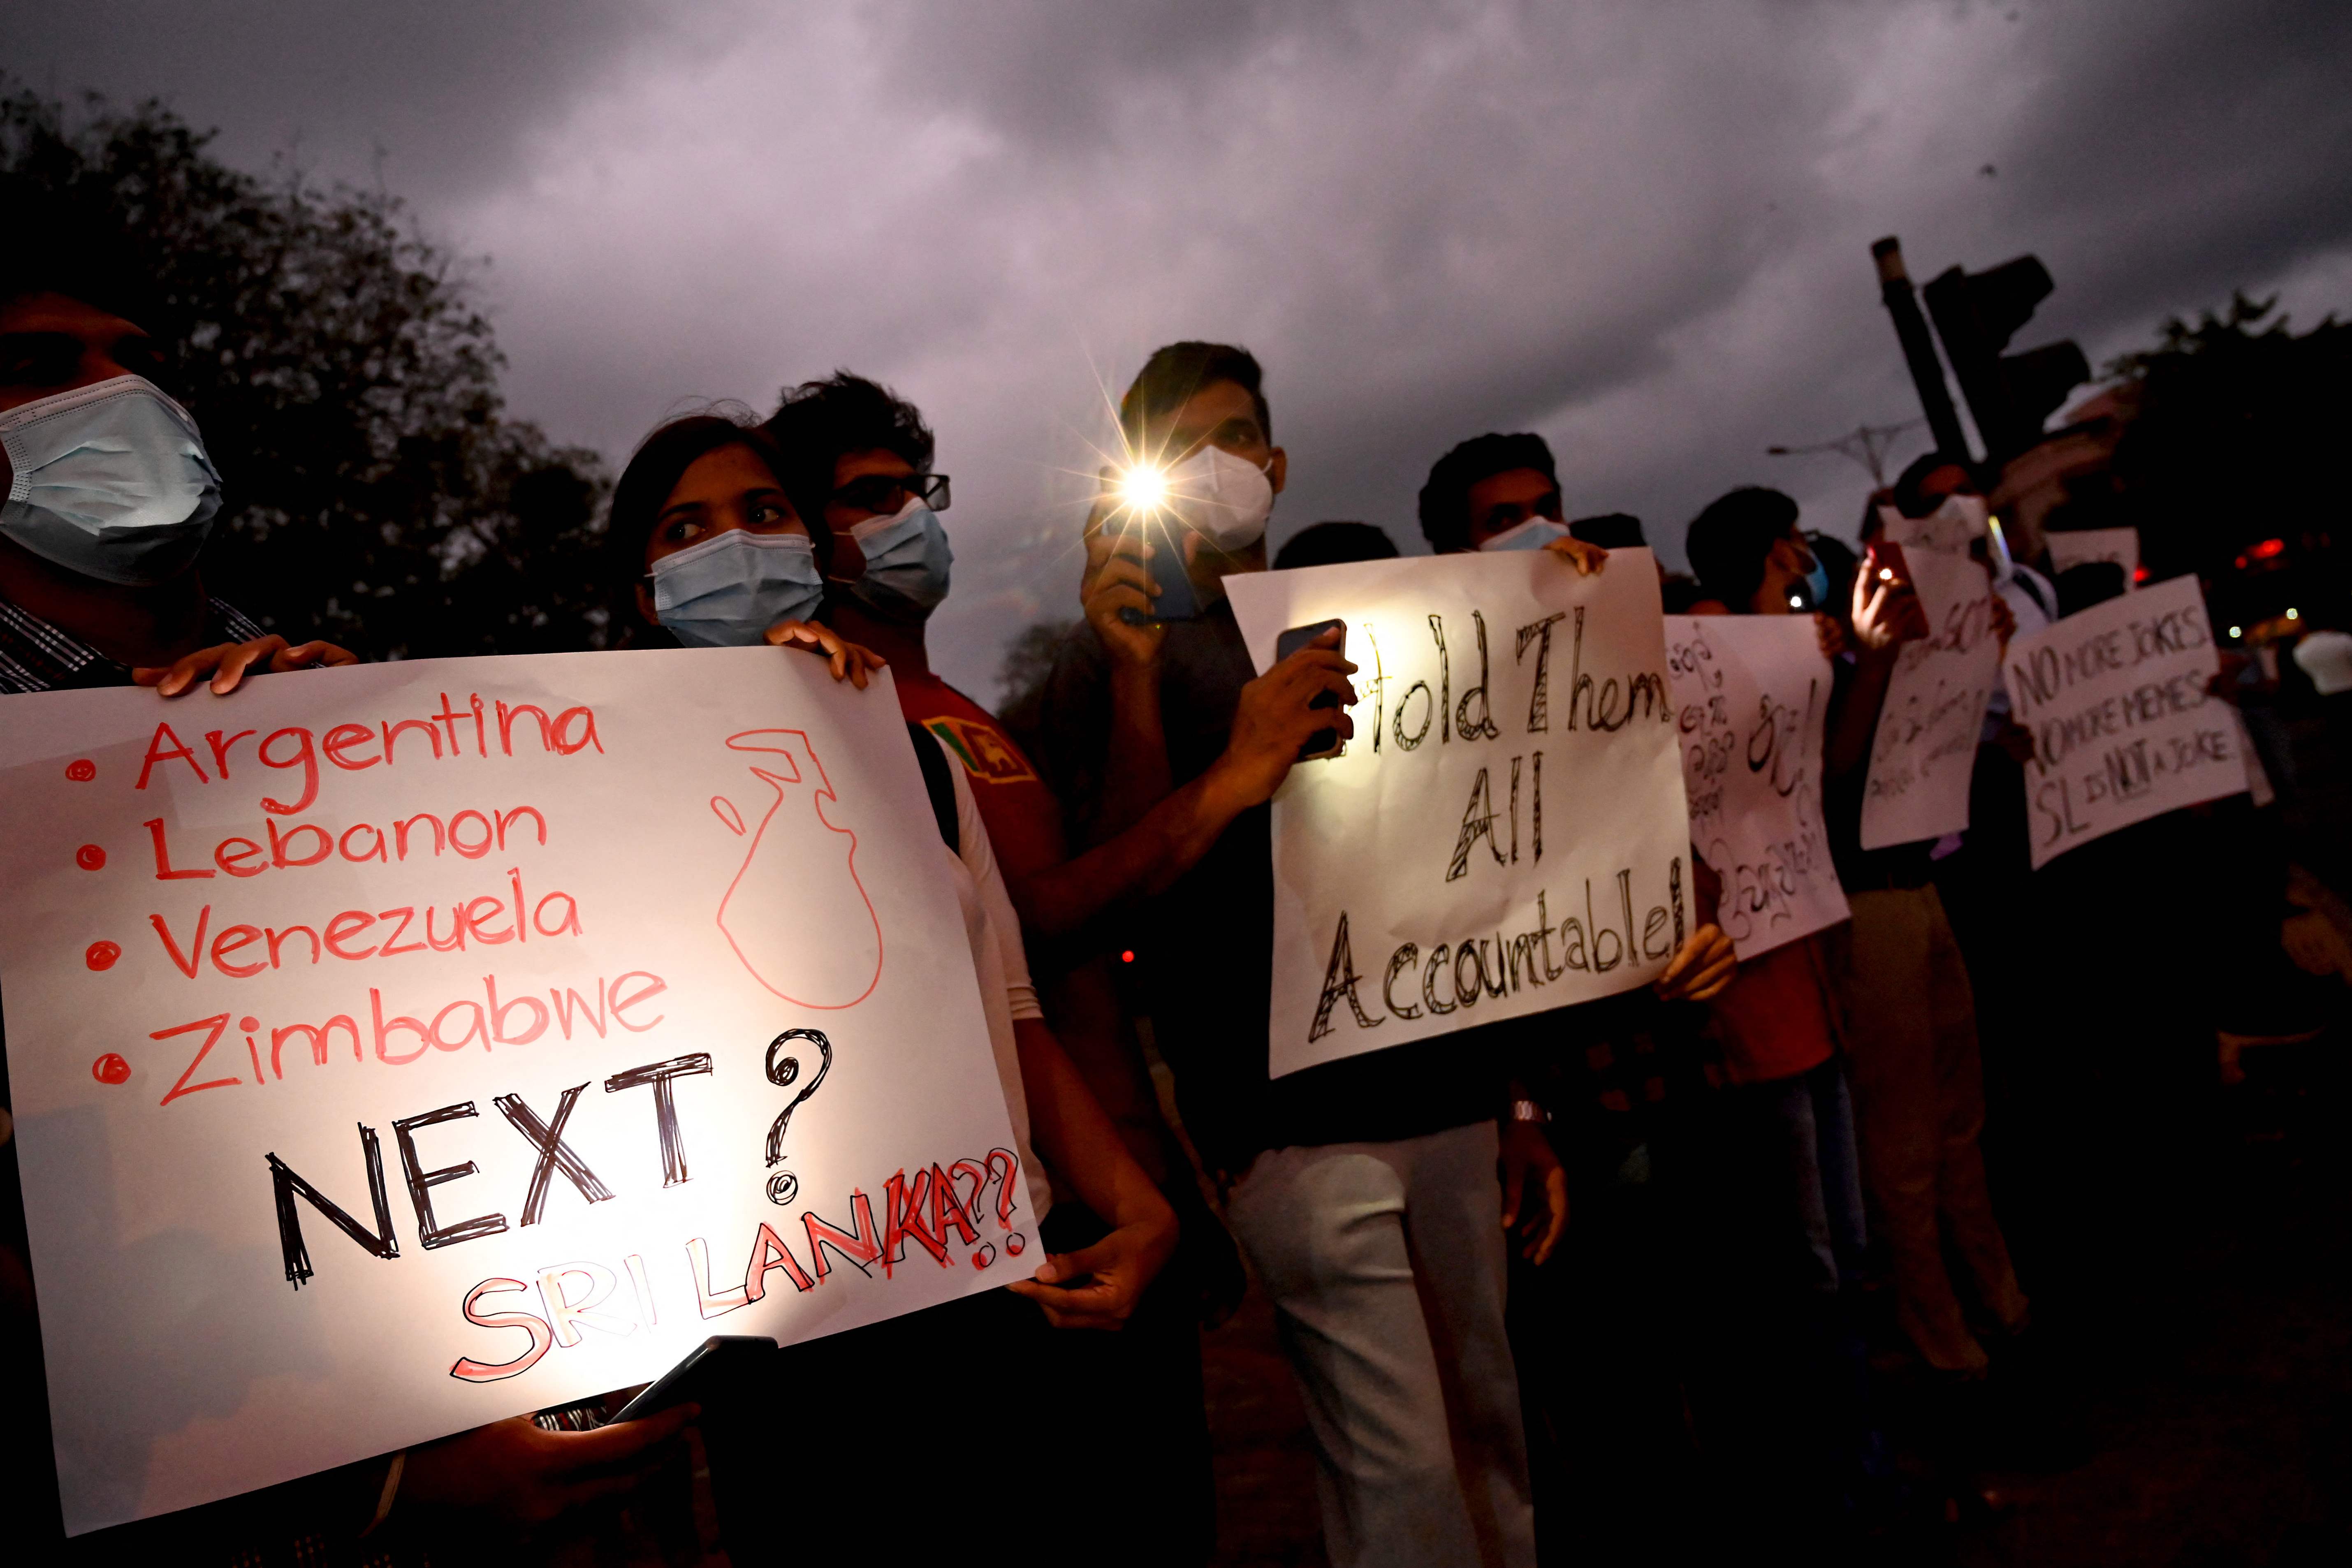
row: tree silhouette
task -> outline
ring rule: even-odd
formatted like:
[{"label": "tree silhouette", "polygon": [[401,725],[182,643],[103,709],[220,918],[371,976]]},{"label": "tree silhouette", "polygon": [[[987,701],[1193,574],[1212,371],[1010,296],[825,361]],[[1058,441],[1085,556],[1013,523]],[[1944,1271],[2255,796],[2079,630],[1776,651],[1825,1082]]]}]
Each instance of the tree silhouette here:
[{"label": "tree silhouette", "polygon": [[174,345],[173,390],[195,414],[226,485],[220,528],[203,562],[208,587],[289,637],[327,636],[371,657],[404,658],[604,647],[607,627],[596,555],[609,480],[596,453],[553,445],[534,425],[508,416],[498,383],[504,363],[465,264],[408,230],[397,197],[341,185],[321,190],[289,167],[268,180],[228,167],[205,151],[211,139],[155,100],[121,112],[93,94],[70,121],[59,102],[18,89],[0,96],[0,176],[11,175],[100,216],[135,246],[163,320],[142,323]]},{"label": "tree silhouette", "polygon": [[2117,360],[2108,371],[2135,382],[2137,410],[2118,446],[2115,466],[2122,510],[2141,531],[2143,558],[2156,578],[2193,571],[2214,584],[2232,615],[2258,620],[2295,601],[2340,614],[2345,594],[2344,563],[2333,534],[2343,531],[2345,483],[2339,442],[2352,418],[2352,326],[2329,316],[2304,333],[2293,333],[2275,300],[2253,300],[2240,292],[2224,311],[2166,322],[2158,348]]}]

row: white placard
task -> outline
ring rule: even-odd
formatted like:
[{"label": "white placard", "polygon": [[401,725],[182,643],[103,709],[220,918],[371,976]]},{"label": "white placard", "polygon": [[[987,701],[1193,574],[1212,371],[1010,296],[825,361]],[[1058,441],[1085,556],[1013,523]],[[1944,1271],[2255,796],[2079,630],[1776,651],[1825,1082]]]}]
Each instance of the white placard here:
[{"label": "white placard", "polygon": [[1647,550],[1612,551],[1606,570],[1587,579],[1549,552],[1517,552],[1368,563],[1227,578],[1239,625],[1261,671],[1284,628],[1342,618],[1358,673],[1357,735],[1343,756],[1297,764],[1273,802],[1275,930],[1269,1063],[1276,1077],[1355,1054],[1623,991],[1656,975],[1691,926],[1687,820],[1668,692],[1656,567]]},{"label": "white placard", "polygon": [[2046,532],[2045,536],[2054,575],[2076,565],[2092,563],[2113,563],[2122,567],[2124,590],[2133,592],[2139,556],[2139,541],[2136,528],[2119,528]]},{"label": "white placard", "polygon": [[1694,847],[1723,881],[1718,920],[1743,961],[1848,919],[1850,910],[1832,862],[1822,822],[1821,792],[1824,728],[1832,681],[1812,616],[1670,616],[1666,622],[1668,671],[1675,705]]},{"label": "white placard", "polygon": [[2185,576],[2097,605],[2012,643],[2005,663],[2016,718],[2034,737],[2035,757],[2024,774],[2033,867],[2038,868],[2074,847],[2173,809],[2249,789],[2248,752],[2235,710],[2207,689],[2220,665],[2197,580]]},{"label": "white placard", "polygon": [[1860,828],[1861,847],[1873,849],[1962,832],[1968,825],[1969,785],[1982,720],[1999,673],[1999,647],[1991,626],[1994,591],[1986,570],[1965,556],[1906,548],[1906,560],[1929,627],[1929,636],[1902,644],[1874,737]]},{"label": "white placard", "polygon": [[1988,504],[1982,497],[1958,494],[1946,497],[1935,511],[1919,518],[1908,518],[1892,506],[1877,509],[1884,538],[1910,551],[1923,549],[1966,556],[1976,541],[1987,533]]},{"label": "white placard", "polygon": [[761,647],[421,661],[266,678],[225,699],[123,689],[0,698],[0,889],[8,1060],[66,1524],[74,1532],[189,1506],[654,1377],[713,1332],[807,1339],[961,1296],[1031,1271],[1010,1254],[1034,1235],[1013,1146],[947,859],[891,689],[835,686],[816,660]]}]

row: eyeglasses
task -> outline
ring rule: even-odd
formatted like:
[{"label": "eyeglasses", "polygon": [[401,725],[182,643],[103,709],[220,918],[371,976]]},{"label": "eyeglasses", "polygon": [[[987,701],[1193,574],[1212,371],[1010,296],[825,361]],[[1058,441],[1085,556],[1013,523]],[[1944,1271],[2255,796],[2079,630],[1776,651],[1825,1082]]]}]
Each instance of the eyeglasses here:
[{"label": "eyeglasses", "polygon": [[919,500],[935,512],[947,510],[951,503],[950,476],[940,473],[901,475],[879,474],[862,476],[835,489],[828,503],[877,515],[896,513],[909,497]]}]

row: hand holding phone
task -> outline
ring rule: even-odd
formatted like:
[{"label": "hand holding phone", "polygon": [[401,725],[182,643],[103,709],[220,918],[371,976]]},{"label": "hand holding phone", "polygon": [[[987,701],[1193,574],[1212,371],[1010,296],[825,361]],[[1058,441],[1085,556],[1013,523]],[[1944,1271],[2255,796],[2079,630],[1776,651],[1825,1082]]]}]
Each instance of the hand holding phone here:
[{"label": "hand holding phone", "polygon": [[746,1364],[777,1349],[776,1341],[763,1336],[712,1336],[632,1399],[611,1417],[610,1425],[639,1419],[677,1405],[691,1402],[708,1404],[702,1394],[714,1387],[724,1387],[728,1379],[740,1377]]},{"label": "hand holding phone", "polygon": [[[1277,637],[1275,663],[1278,664],[1298,650],[1307,647],[1327,633],[1337,629],[1339,637],[1332,650],[1345,658],[1346,626],[1344,620],[1335,618],[1284,630]],[[1301,762],[1331,757],[1343,753],[1344,745],[1336,728],[1316,731],[1303,744],[1297,759]],[[1310,709],[1338,708],[1339,694],[1326,689],[1310,700]]]},{"label": "hand holding phone", "polygon": [[1911,581],[1902,545],[1880,539],[1867,548],[1854,590],[1853,629],[1855,642],[1866,650],[1880,651],[1927,633],[1926,619]]},{"label": "hand holding phone", "polygon": [[[1186,530],[1172,511],[1161,504],[1132,500],[1122,506],[1113,505],[1105,524],[1123,544],[1132,539],[1149,549],[1124,549],[1120,551],[1139,560],[1156,590],[1148,611],[1124,605],[1118,611],[1120,621],[1133,626],[1198,618],[1203,610],[1189,573],[1185,545]],[[1107,468],[1100,474],[1105,498],[1097,506],[1112,505],[1118,492],[1114,470]]]}]

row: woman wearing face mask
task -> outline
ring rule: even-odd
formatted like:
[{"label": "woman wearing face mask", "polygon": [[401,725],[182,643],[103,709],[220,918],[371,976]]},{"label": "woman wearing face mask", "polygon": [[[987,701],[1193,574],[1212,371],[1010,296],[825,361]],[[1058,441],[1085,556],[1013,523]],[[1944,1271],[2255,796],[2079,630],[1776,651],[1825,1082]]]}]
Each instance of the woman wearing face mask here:
[{"label": "woman wearing face mask", "polygon": [[[1174,1247],[1176,1221],[1043,1021],[1003,878],[964,772],[929,731],[909,723],[910,739],[940,760],[925,773],[942,819],[955,822],[950,857],[1003,1087],[1029,1182],[1034,1218],[1046,1219],[1055,1190],[1071,1194],[1105,1222],[1109,1233],[1077,1254],[1047,1256],[1033,1280],[785,1350],[742,1400],[705,1416],[722,1526],[738,1562],[826,1544],[871,1546],[877,1531],[909,1561],[969,1546],[969,1521],[958,1511],[892,1509],[903,1479],[887,1455],[902,1451],[908,1432],[961,1419],[969,1390],[940,1374],[976,1357],[1015,1398],[991,1419],[1016,1452],[1069,1440],[1071,1413],[1050,1380],[1049,1328],[1119,1328]],[[919,658],[920,615],[945,592],[945,560],[935,574],[919,563],[938,534],[904,504],[836,539],[824,520],[825,489],[794,501],[779,451],[765,432],[713,414],[665,425],[643,444],[614,490],[609,541],[639,623],[638,645],[667,639],[689,647],[796,646],[823,653],[836,678],[863,688],[883,658],[809,619],[824,596],[825,568],[862,547],[864,572],[896,620],[873,619],[876,628],[911,626]],[[773,1479],[789,1468],[793,1480],[829,1500],[807,1520],[839,1519],[840,1542],[824,1542],[823,1524],[797,1523],[787,1536],[767,1527]],[[824,1409],[828,1436],[820,1452],[784,1452],[776,1411]],[[917,560],[912,572],[872,571],[903,556]]]},{"label": "woman wearing face mask", "polygon": [[814,622],[824,591],[823,563],[833,545],[819,516],[814,535],[776,477],[782,466],[768,437],[741,420],[711,412],[676,420],[658,428],[642,443],[615,488],[607,547],[620,595],[615,616],[626,626],[623,647],[731,647],[767,643],[818,650],[827,657],[835,677],[865,689],[870,669],[886,662]]}]

